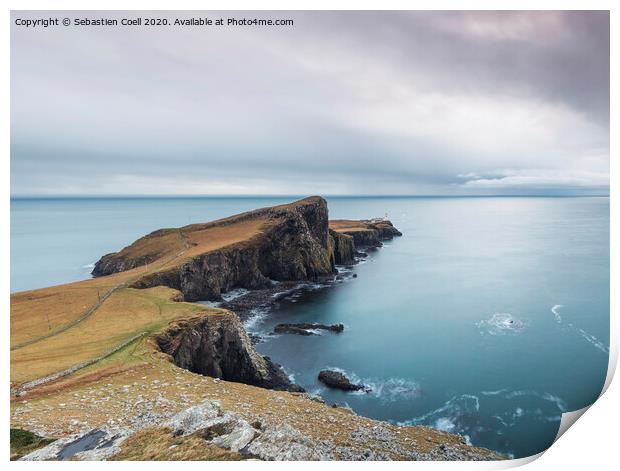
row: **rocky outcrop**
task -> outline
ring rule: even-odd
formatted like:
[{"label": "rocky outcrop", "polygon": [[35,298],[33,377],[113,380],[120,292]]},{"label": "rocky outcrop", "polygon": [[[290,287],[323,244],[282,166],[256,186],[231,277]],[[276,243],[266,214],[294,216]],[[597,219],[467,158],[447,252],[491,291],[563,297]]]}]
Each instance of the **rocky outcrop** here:
[{"label": "rocky outcrop", "polygon": [[[101,276],[124,271],[149,264],[159,264],[157,268],[138,276],[131,287],[144,288],[162,285],[177,289],[182,292],[186,300],[219,300],[222,293],[235,288],[262,289],[270,287],[272,281],[316,281],[335,276],[335,265],[355,263],[356,247],[377,247],[400,232],[387,220],[346,221],[356,227],[330,230],[327,205],[323,198],[314,196],[286,205],[260,209],[209,223],[191,225],[176,229],[162,229],[145,236],[119,252],[105,255],[94,265],[93,276]],[[222,228],[238,228],[238,232],[248,231],[247,238],[239,238],[239,234],[229,240],[222,236]],[[221,241],[221,247],[214,249],[213,241]],[[251,232],[246,226],[250,221],[255,223]]]},{"label": "rocky outcrop", "polygon": [[[93,275],[100,276],[127,270],[159,259],[165,254],[172,257],[172,250],[163,250],[161,245],[170,246],[179,244],[179,237],[184,238],[186,243],[194,247],[193,237],[199,232],[207,241],[210,230],[254,220],[260,222],[261,232],[245,240],[229,244],[214,250],[206,248],[204,253],[194,249],[198,254],[188,258],[179,255],[179,261],[169,263],[167,268],[156,270],[139,278],[132,287],[141,288],[164,285],[177,289],[183,293],[186,300],[218,300],[222,293],[234,288],[255,289],[269,287],[271,280],[284,281],[318,280],[333,275],[335,262],[334,243],[328,232],[328,213],[326,201],[319,197],[311,197],[291,204],[258,210],[206,224],[187,226],[181,229],[157,231],[137,241],[119,252],[104,256],[95,265]],[[344,257],[339,250],[337,259]],[[173,239],[171,231],[176,231]]]},{"label": "rocky outcrop", "polygon": [[229,311],[222,310],[216,314],[211,313],[175,322],[155,338],[161,351],[168,354],[177,366],[199,374],[271,389],[294,391],[304,390],[291,382],[278,365],[274,364],[269,358],[261,356],[255,349],[236,315]]},{"label": "rocky outcrop", "polygon": [[402,236],[402,233],[394,227],[390,220],[381,220],[379,221],[373,221],[367,222],[369,228],[377,231],[378,237],[382,240],[390,240],[396,236]]},{"label": "rocky outcrop", "polygon": [[[143,427],[91,428],[55,441],[21,458],[25,461],[71,460],[84,461],[97,460],[210,459],[244,459],[278,461],[339,460],[368,461],[389,460],[501,460],[505,457],[484,449],[470,446],[460,437],[426,429],[412,440],[408,429],[366,419],[353,426],[354,414],[328,415],[331,408],[320,411],[313,409],[316,415],[306,415],[306,420],[318,422],[319,435],[304,433],[286,421],[287,417],[277,413],[273,421],[252,420],[244,414],[222,409],[219,401],[207,400],[180,411],[159,422]],[[228,450],[232,454],[222,455],[221,450]],[[349,426],[343,426],[342,421],[347,422]],[[175,456],[176,450],[184,450]],[[157,456],[152,454],[157,448]]]},{"label": "rocky outcrop", "polygon": [[355,248],[382,247],[382,241],[394,239],[392,238],[403,234],[396,229],[390,221],[386,219],[375,219],[371,220],[351,221],[342,220],[330,221],[332,227],[331,231],[343,235],[349,235],[353,240]]},{"label": "rocky outcrop", "polygon": [[362,384],[357,384],[351,383],[349,379],[342,373],[337,371],[329,370],[321,370],[317,379],[329,387],[346,391],[354,391],[363,390],[366,392],[370,392],[370,389],[366,386]]},{"label": "rocky outcrop", "polygon": [[296,324],[279,324],[274,327],[274,333],[280,334],[285,333],[295,334],[307,336],[312,335],[318,335],[312,331],[320,330],[324,330],[339,333],[344,330],[344,324],[336,324],[330,325],[315,323],[298,323]]}]

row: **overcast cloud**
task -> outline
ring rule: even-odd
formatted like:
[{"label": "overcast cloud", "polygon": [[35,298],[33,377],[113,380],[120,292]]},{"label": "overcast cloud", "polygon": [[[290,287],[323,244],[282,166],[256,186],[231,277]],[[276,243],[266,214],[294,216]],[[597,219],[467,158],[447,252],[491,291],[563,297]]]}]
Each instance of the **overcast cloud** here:
[{"label": "overcast cloud", "polygon": [[[609,182],[609,15],[605,12],[318,12],[204,13],[165,13],[168,18],[212,17],[294,18],[293,27],[57,27],[29,29],[11,26],[11,182],[13,195],[124,194],[534,194],[608,193]],[[65,17],[128,17],[132,13],[12,13],[12,18]]]}]

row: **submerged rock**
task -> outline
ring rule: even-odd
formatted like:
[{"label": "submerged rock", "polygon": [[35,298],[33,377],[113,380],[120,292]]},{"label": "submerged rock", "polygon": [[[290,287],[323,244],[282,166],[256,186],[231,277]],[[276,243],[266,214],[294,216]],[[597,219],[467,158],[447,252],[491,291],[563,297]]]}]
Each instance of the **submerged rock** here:
[{"label": "submerged rock", "polygon": [[344,324],[336,324],[330,325],[315,323],[307,323],[287,324],[285,323],[276,325],[274,329],[274,333],[287,333],[308,336],[317,334],[312,330],[323,330],[340,333],[344,330]]},{"label": "submerged rock", "polygon": [[329,370],[322,370],[318,376],[318,380],[325,384],[327,386],[332,388],[339,389],[346,391],[354,391],[363,390],[366,392],[371,392],[370,388],[362,384],[357,384],[351,383],[349,379],[342,373],[337,371]]}]

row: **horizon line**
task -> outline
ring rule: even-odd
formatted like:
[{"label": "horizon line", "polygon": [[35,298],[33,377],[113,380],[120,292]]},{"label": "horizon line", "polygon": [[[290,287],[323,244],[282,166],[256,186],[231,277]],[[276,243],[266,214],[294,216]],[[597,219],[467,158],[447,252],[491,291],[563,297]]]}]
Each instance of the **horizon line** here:
[{"label": "horizon line", "polygon": [[565,194],[541,193],[526,193],[516,194],[508,193],[506,194],[387,194],[380,194],[376,195],[370,194],[289,194],[198,194],[194,195],[156,194],[113,194],[107,195],[87,194],[27,195],[10,195],[10,200],[31,199],[156,199],[171,198],[169,199],[216,198],[304,198],[314,196],[320,196],[326,198],[478,198],[501,197],[511,198],[522,197],[610,197],[610,193],[569,193]]}]

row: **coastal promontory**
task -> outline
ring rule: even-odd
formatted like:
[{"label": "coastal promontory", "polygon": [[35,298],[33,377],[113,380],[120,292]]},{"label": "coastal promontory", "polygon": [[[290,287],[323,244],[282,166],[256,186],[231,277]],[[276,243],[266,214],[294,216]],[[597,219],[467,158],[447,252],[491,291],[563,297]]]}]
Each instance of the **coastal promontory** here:
[{"label": "coastal promontory", "polygon": [[[329,221],[326,200],[312,197],[289,204],[259,209],[212,222],[154,231],[119,251],[104,256],[95,264],[93,279],[11,294],[11,436],[34,437],[27,445],[12,442],[12,458],[37,459],[296,459],[500,459],[495,453],[468,445],[462,437],[423,427],[402,427],[361,417],[344,407],[332,407],[293,384],[276,363],[256,351],[236,312],[193,302],[220,300],[227,291],[241,288],[258,293],[297,282],[334,280],[338,264],[353,264],[364,250],[400,234],[387,219],[357,221]],[[310,324],[285,328],[305,330],[324,326]],[[342,326],[325,326],[340,333]]]}]

